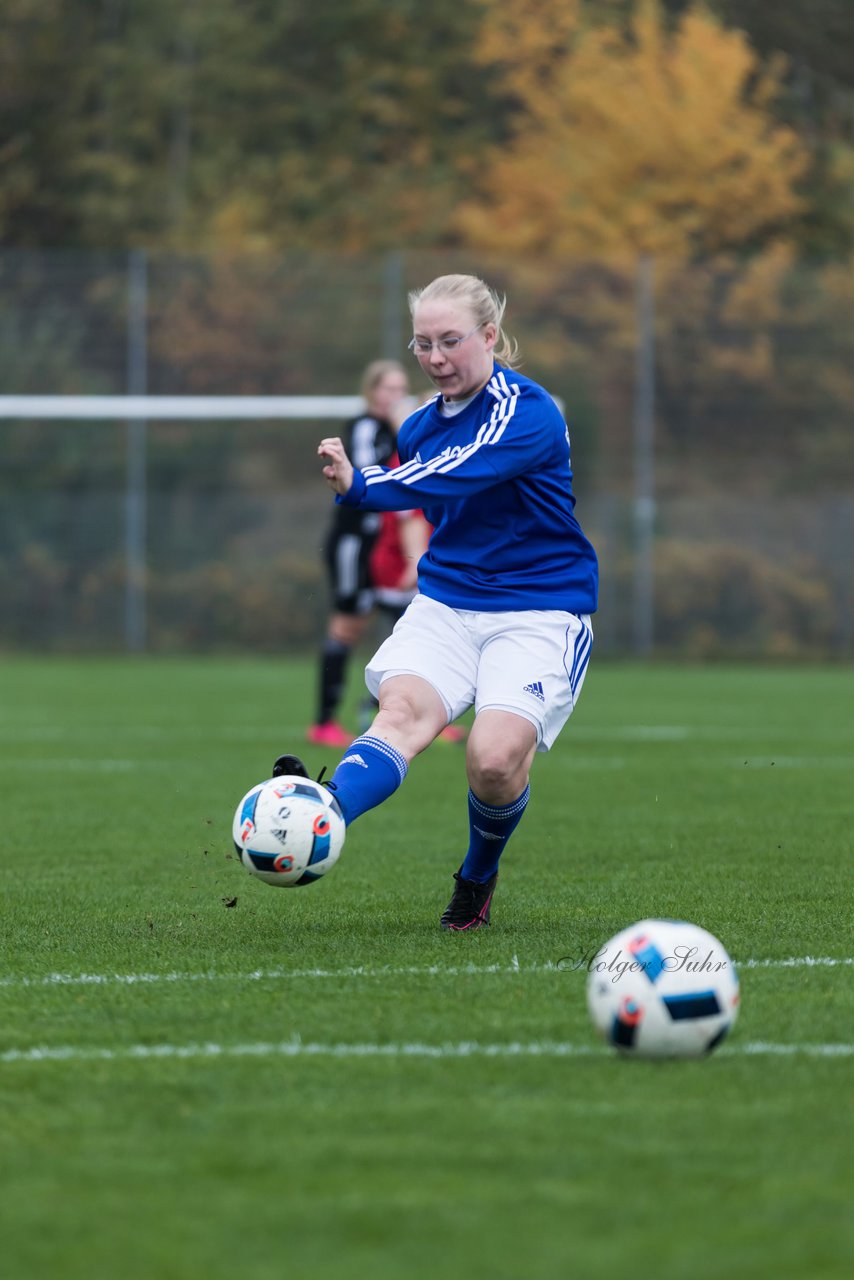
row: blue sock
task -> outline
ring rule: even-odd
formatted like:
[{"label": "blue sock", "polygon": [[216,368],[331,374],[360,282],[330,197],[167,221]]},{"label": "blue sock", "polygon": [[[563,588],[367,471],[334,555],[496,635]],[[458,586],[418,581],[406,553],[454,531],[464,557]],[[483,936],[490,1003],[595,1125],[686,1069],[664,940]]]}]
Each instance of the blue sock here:
[{"label": "blue sock", "polygon": [[527,785],[521,796],[509,805],[496,807],[483,803],[469,790],[468,799],[470,842],[461,870],[463,878],[482,884],[487,882],[497,871],[500,858],[511,835],[521,819],[527,805],[531,787]]},{"label": "blue sock", "polygon": [[370,735],[362,735],[353,742],[336,768],[330,782],[330,787],[340,804],[345,821],[348,826],[361,815],[389,798],[405,778],[408,768],[406,760],[393,746],[381,739]]}]

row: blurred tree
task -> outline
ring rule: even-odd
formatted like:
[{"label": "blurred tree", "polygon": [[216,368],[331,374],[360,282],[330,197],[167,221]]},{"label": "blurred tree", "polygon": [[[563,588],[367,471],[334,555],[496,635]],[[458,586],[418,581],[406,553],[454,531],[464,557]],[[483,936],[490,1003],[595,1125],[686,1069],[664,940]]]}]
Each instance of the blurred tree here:
[{"label": "blurred tree", "polygon": [[[494,145],[505,142],[496,173],[519,173],[549,208],[612,223],[635,244],[651,238],[644,209],[654,209],[700,250],[762,239],[784,227],[805,249],[831,253],[854,245],[854,74],[849,56],[854,9],[846,0],[816,0],[805,22],[802,0],[708,0],[721,21],[747,31],[760,53],[788,52],[786,72],[772,62],[764,71],[744,37],[682,0],[661,0],[661,11],[632,0],[522,0],[510,7],[493,0],[434,0],[428,12],[418,0],[146,0],[5,0],[0,15],[0,238],[6,245],[123,248],[134,244],[181,249],[381,248],[459,243],[452,215],[473,182],[486,200]],[[797,219],[789,197],[798,168],[786,122],[807,142],[812,161]],[[728,202],[756,211],[749,220],[711,216]],[[611,217],[615,199],[626,206],[623,223]]]},{"label": "blurred tree", "polygon": [[[352,250],[434,242],[443,238],[460,184],[456,155],[477,148],[495,136],[485,90],[488,72],[474,65],[470,54],[479,15],[469,1],[433,0],[427,22],[419,0],[348,0],[347,4],[319,5],[300,0],[281,5],[252,0],[247,8],[270,11],[247,22],[244,5],[231,7],[249,47],[241,75],[239,116],[227,119],[235,178],[214,192],[203,214],[203,236],[231,247],[307,247]],[[228,74],[228,60],[208,60],[215,77]],[[211,137],[217,125],[200,116],[200,135]],[[216,90],[205,95],[207,103],[223,99]]]},{"label": "blurred tree", "polygon": [[[784,53],[787,63],[774,111],[779,119],[795,128],[810,151],[810,167],[801,186],[805,198],[802,216],[792,228],[793,238],[803,255],[828,257],[849,252],[854,246],[854,58],[854,6],[847,0],[795,0],[708,0],[709,6],[729,27],[744,31],[762,58]],[[606,8],[611,22],[622,21],[635,0],[601,0],[597,9]],[[667,10],[674,20],[687,8],[691,0],[665,0]]]},{"label": "blurred tree", "polygon": [[122,247],[151,240],[168,230],[179,205],[188,72],[185,59],[189,39],[199,22],[196,0],[185,0],[177,10],[172,0],[150,0],[142,7],[125,0],[70,0],[7,0],[0,24],[0,117],[4,141],[0,198],[0,233],[5,243],[17,245]]},{"label": "blurred tree", "polygon": [[854,89],[854,61],[851,56],[854,39],[854,9],[849,0],[809,0],[808,6],[801,0],[776,0],[772,5],[765,0],[714,0],[714,7],[729,25],[746,31],[759,51],[764,54],[781,51],[787,54],[796,66],[798,73],[807,68],[815,79]]},{"label": "blurred tree", "polygon": [[[848,0],[810,0],[808,5],[802,0],[777,0],[772,4],[765,0],[706,0],[706,7],[721,18],[728,27],[745,32],[760,55],[764,57],[783,52],[792,66],[792,83],[798,83],[802,102],[806,104],[813,91],[804,85],[804,75],[816,84],[854,90],[854,66],[850,54],[854,37],[854,9]],[[615,26],[628,23],[637,0],[587,0],[587,7],[597,20]],[[662,0],[662,6],[673,26],[689,8],[696,4],[696,0]]]},{"label": "blurred tree", "polygon": [[[704,10],[692,7],[669,32],[658,0],[639,0],[629,31],[587,25],[578,3],[551,0],[546,22],[542,0],[518,0],[512,10],[495,0],[482,0],[487,12],[479,56],[502,76],[505,89],[519,104],[509,140],[480,165],[475,176],[476,195],[458,212],[457,225],[467,240],[492,249],[594,255],[634,251],[697,255],[753,246],[786,233],[802,207],[795,187],[808,160],[793,131],[776,123],[771,108],[780,87],[780,64],[761,65],[743,34],[726,30]],[[558,37],[544,59],[541,30],[558,31]]]},{"label": "blurred tree", "polygon": [[433,0],[427,22],[420,0],[350,0],[320,5],[307,0],[152,0],[141,6],[125,0],[6,0],[0,24],[0,234],[7,244],[256,249],[308,246],[359,249],[441,241],[462,182],[456,158],[497,137],[488,88],[489,71],[471,60],[479,13],[473,0]]}]

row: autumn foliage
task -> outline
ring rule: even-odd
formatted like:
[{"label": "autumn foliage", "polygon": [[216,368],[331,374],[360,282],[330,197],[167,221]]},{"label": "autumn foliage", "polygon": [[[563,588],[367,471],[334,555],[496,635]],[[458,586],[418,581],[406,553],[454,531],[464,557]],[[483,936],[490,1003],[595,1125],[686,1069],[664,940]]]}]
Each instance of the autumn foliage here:
[{"label": "autumn foliage", "polygon": [[639,0],[627,30],[589,24],[577,0],[519,0],[511,7],[498,0],[482,0],[486,14],[480,55],[515,102],[509,137],[473,175],[474,194],[463,204],[455,221],[461,235],[482,247],[528,254],[610,255],[628,251],[673,254],[710,254],[783,237],[802,206],[796,187],[806,168],[808,156],[793,131],[776,122],[772,107],[781,87],[782,64],[762,65],[742,32],[726,29],[700,6],[687,10],[673,30],[667,26],[658,0]]},{"label": "autumn foliage", "polygon": [[822,116],[799,107],[791,68],[771,51],[789,29],[796,0],[764,5],[762,54],[740,28],[737,0],[709,0],[710,8],[668,0],[360,0],[319,5],[311,0],[217,0],[177,6],[170,0],[63,5],[59,0],[7,0],[0,16],[0,236],[7,247],[129,248],[221,253],[335,250],[350,252],[457,247],[590,256],[627,252],[708,254],[790,240],[797,246],[842,253],[854,243],[854,90],[838,80],[846,71],[829,43],[809,45],[815,57],[836,70],[835,97]]}]

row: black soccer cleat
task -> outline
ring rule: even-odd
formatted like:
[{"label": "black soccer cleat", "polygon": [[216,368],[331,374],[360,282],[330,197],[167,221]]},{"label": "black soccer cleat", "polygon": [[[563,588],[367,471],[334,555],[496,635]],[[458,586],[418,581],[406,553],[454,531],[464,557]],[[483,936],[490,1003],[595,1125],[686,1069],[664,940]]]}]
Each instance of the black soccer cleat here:
[{"label": "black soccer cleat", "polygon": [[462,878],[461,869],[453,874],[456,884],[452,898],[440,921],[441,928],[456,931],[462,931],[488,926],[490,922],[490,906],[498,876],[497,871],[484,885]]},{"label": "black soccer cleat", "polygon": [[292,776],[306,778],[310,777],[302,759],[295,755],[285,754],[278,757],[274,763],[271,777]]}]

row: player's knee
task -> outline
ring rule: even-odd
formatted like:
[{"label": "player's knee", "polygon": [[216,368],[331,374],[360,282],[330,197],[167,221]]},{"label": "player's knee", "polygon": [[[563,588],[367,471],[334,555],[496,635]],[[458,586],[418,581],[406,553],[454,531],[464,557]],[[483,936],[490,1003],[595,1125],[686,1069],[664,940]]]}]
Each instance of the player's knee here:
[{"label": "player's knee", "polygon": [[382,684],[380,691],[380,708],[370,731],[385,737],[409,759],[425,749],[433,739],[441,727],[444,719],[441,709],[437,710],[416,694],[404,688],[396,687],[392,681],[392,688]]},{"label": "player's knee", "polygon": [[469,779],[474,793],[484,799],[499,792],[503,792],[519,772],[520,764],[518,753],[509,751],[500,743],[490,743],[475,748],[469,753],[468,766]]},{"label": "player's knee", "polygon": [[475,794],[486,803],[499,804],[509,803],[523,791],[528,779],[532,753],[527,741],[508,739],[497,735],[486,738],[470,739],[467,757],[467,769],[470,786]]},{"label": "player's knee", "polygon": [[410,699],[399,695],[389,695],[380,699],[380,708],[374,721],[374,730],[387,731],[396,738],[408,742],[417,734],[419,719],[418,709]]}]

